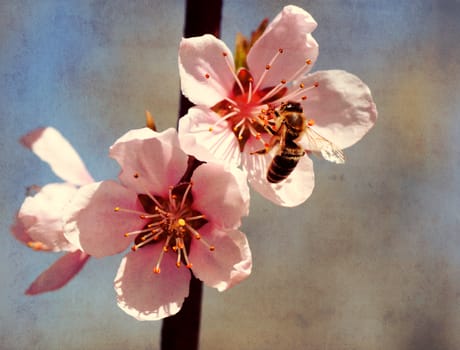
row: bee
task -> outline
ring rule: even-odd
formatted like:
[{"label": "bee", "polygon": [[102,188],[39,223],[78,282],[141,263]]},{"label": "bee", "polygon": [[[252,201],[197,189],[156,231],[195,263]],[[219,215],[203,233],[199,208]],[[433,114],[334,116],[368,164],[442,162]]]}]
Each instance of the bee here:
[{"label": "bee", "polygon": [[[266,125],[265,128],[272,136],[269,142],[264,149],[251,153],[254,154],[265,154],[279,144],[279,149],[269,166],[266,177],[268,182],[273,183],[278,183],[286,179],[293,171],[302,157],[307,153],[312,153],[320,156],[329,161],[336,163],[344,163],[345,159],[343,151],[334,144],[322,136],[312,128],[314,121],[312,120],[307,121],[300,103],[289,101],[286,103],[282,103],[279,110],[273,109],[267,113],[273,117],[269,120],[266,115],[262,117]],[[305,135],[308,142],[308,149],[304,149],[299,143],[300,139]]]}]

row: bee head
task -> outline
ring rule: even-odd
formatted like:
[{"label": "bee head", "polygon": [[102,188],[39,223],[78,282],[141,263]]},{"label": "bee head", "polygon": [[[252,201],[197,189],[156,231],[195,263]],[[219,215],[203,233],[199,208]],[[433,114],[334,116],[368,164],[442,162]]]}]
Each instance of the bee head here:
[{"label": "bee head", "polygon": [[287,101],[289,102],[283,103],[281,104],[280,111],[283,112],[295,112],[302,113],[303,111],[303,109],[300,103],[291,101]]}]

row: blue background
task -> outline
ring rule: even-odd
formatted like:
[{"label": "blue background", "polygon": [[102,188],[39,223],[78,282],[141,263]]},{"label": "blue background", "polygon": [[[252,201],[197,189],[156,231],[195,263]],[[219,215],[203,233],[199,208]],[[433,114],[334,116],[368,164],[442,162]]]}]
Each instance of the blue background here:
[{"label": "blue background", "polygon": [[[298,1],[320,24],[314,34],[320,45],[320,56],[314,69],[345,69],[361,77],[371,88],[380,114],[375,128],[359,143],[346,151],[347,165],[337,166],[315,159],[316,187],[308,202],[294,209],[280,208],[253,194],[251,215],[243,221],[254,255],[254,273],[242,284],[222,294],[205,288],[201,339],[202,349],[397,349],[460,349],[460,272],[459,191],[460,147],[459,134],[460,46],[459,1],[387,1]],[[152,111],[160,129],[176,126],[179,90],[177,50],[181,37],[184,14],[184,1],[0,1],[0,195],[0,248],[0,318],[0,349],[158,349],[160,322],[138,322],[117,308],[112,283],[122,255],[91,261],[76,279],[60,291],[30,298],[22,294],[31,281],[57,258],[56,254],[35,253],[14,240],[8,231],[14,215],[24,199],[25,187],[59,181],[45,164],[17,143],[20,136],[39,126],[55,126],[73,143],[96,180],[116,177],[118,166],[107,157],[108,147],[127,130],[144,126],[144,109]],[[223,12],[222,37],[232,49],[237,30],[248,35],[264,17],[273,18],[287,1],[226,1]]]}]

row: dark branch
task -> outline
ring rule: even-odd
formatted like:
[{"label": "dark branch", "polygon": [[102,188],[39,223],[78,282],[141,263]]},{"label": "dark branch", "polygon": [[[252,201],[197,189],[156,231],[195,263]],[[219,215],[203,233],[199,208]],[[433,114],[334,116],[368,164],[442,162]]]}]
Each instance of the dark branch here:
[{"label": "dark branch", "polygon": [[[181,310],[175,315],[169,317],[163,320],[161,335],[161,350],[199,350],[199,340],[203,283],[192,274],[190,285],[189,295],[185,300]],[[184,31],[184,37],[200,36],[209,33],[214,35],[220,38],[220,29],[222,6],[223,0],[187,0],[186,5],[186,9]],[[187,99],[181,95],[180,103],[179,118],[187,113],[188,109],[194,105]],[[191,157],[188,168],[190,174],[184,174],[184,177],[191,177],[191,173],[200,163],[195,159]]]}]

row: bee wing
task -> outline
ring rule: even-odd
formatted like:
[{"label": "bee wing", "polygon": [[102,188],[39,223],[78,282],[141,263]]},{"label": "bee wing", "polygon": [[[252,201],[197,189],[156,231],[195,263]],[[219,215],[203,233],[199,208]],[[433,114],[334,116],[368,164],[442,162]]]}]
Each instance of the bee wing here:
[{"label": "bee wing", "polygon": [[325,159],[329,161],[334,163],[341,164],[345,163],[345,156],[343,151],[336,145],[322,136],[311,127],[307,127],[306,131],[306,135],[309,145],[307,150],[318,156],[320,156]]}]

